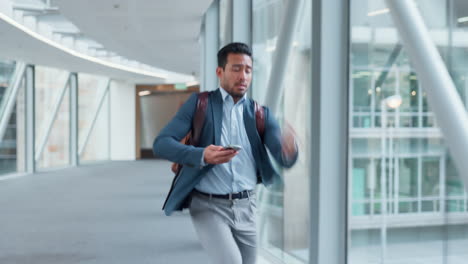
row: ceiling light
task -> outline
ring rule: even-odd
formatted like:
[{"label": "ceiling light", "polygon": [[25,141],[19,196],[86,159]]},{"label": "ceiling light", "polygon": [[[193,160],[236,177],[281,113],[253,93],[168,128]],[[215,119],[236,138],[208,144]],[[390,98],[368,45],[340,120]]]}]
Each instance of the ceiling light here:
[{"label": "ceiling light", "polygon": [[150,91],[146,90],[145,91],[141,91],[137,94],[139,94],[139,96],[144,96],[149,95],[152,93]]},{"label": "ceiling light", "polygon": [[199,85],[199,82],[197,81],[190,81],[192,82],[187,82],[185,83],[187,87]]},{"label": "ceiling light", "polygon": [[395,109],[399,107],[402,103],[402,97],[399,95],[394,95],[389,97],[388,97],[385,99],[384,100],[386,105],[390,108]]},{"label": "ceiling light", "polygon": [[106,61],[74,50],[67,47],[59,43],[45,37],[21,24],[17,22],[8,16],[0,12],[0,19],[4,20],[4,21],[20,30],[34,38],[73,56],[112,68],[137,74],[144,75],[157,78],[167,79],[167,75],[159,73],[144,70],[115,63]]},{"label": "ceiling light", "polygon": [[380,15],[383,14],[387,13],[391,10],[389,8],[385,8],[383,9],[372,11],[367,14],[369,17],[374,16]]},{"label": "ceiling light", "polygon": [[466,17],[462,17],[457,19],[457,22],[460,23],[468,22],[468,16]]}]

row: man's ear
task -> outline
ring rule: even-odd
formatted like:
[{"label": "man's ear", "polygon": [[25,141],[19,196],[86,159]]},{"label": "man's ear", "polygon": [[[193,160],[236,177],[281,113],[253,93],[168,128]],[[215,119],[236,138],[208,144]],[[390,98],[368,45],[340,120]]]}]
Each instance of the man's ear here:
[{"label": "man's ear", "polygon": [[221,77],[221,75],[223,71],[224,71],[222,67],[217,67],[216,70],[216,74],[220,79]]}]

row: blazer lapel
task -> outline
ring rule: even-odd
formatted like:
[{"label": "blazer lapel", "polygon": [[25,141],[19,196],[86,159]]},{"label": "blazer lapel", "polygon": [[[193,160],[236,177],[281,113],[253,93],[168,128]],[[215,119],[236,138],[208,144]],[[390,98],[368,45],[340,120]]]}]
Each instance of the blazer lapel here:
[{"label": "blazer lapel", "polygon": [[212,111],[213,116],[214,132],[214,141],[215,145],[220,145],[221,132],[222,126],[223,104],[222,95],[218,88],[213,94],[212,92],[211,100],[210,100]]},{"label": "blazer lapel", "polygon": [[258,164],[259,160],[257,160],[259,157],[258,147],[259,145],[260,139],[257,133],[255,118],[255,114],[254,112],[252,100],[247,99],[244,103],[244,111],[243,113],[244,123],[246,131],[251,147],[253,156],[257,163]]}]

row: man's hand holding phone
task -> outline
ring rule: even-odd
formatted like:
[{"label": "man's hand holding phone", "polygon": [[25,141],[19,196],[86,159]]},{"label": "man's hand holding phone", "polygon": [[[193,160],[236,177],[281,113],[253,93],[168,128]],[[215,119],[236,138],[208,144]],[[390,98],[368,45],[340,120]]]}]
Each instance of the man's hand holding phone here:
[{"label": "man's hand holding phone", "polygon": [[204,153],[204,162],[208,164],[220,164],[228,162],[234,157],[238,154],[238,150],[240,150],[239,146],[233,145],[229,145],[225,147],[213,145],[210,145],[205,148]]}]

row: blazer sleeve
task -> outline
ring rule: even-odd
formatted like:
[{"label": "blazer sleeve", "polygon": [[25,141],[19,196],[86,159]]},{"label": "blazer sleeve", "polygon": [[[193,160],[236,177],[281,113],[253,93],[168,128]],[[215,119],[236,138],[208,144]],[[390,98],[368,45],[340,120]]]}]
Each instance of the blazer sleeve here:
[{"label": "blazer sleeve", "polygon": [[265,122],[264,139],[264,143],[274,158],[282,167],[289,168],[293,166],[297,160],[298,156],[298,148],[296,143],[296,150],[295,154],[291,157],[285,157],[282,152],[281,139],[281,131],[279,127],[278,123],[273,116],[271,116],[268,108],[264,106],[265,112]]},{"label": "blazer sleeve", "polygon": [[187,134],[191,130],[192,120],[196,110],[197,99],[198,97],[196,93],[194,93],[189,98],[181,107],[174,117],[161,131],[154,141],[153,146],[153,153],[158,156],[176,163],[191,167],[200,166],[203,155],[204,148],[183,144],[180,142]]}]

